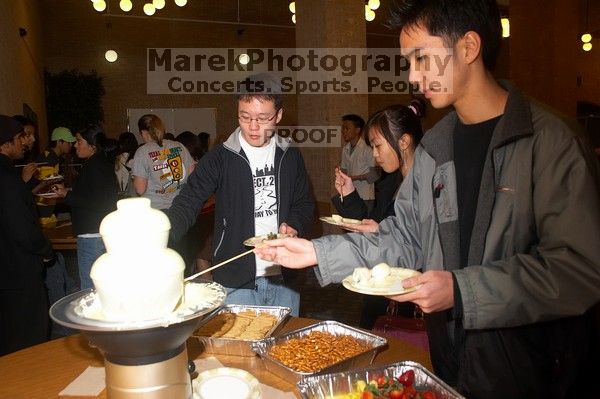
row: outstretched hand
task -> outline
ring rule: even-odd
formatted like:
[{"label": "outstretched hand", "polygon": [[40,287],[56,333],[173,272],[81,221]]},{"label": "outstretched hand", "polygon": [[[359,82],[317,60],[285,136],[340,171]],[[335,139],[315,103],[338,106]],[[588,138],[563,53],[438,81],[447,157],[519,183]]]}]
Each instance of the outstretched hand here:
[{"label": "outstretched hand", "polygon": [[309,240],[298,238],[282,238],[284,239],[268,240],[264,241],[254,249],[254,253],[262,259],[268,261],[274,262],[285,267],[296,269],[304,268],[315,265],[317,262],[316,254],[313,243]]},{"label": "outstretched hand", "polygon": [[416,291],[395,296],[388,297],[396,302],[412,302],[416,304],[426,313],[441,311],[449,309],[454,306],[454,290],[452,275],[450,271],[434,271],[432,270],[416,276],[402,280],[402,286],[406,289],[421,285]]}]

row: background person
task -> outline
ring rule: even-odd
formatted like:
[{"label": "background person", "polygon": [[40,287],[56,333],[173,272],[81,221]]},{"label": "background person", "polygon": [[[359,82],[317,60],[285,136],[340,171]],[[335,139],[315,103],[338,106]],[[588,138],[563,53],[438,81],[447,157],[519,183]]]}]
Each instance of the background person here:
[{"label": "background person", "polygon": [[[25,152],[22,159],[18,162],[26,164],[23,168],[21,174],[24,181],[28,183],[37,171],[37,166],[34,161],[36,155],[39,150],[36,143],[37,142],[36,133],[36,127],[32,120],[22,115],[14,115],[13,118],[19,122],[24,128],[23,142],[25,146]],[[29,187],[33,186],[31,183]]]},{"label": "background person", "polygon": [[[296,235],[303,234],[312,221],[314,206],[302,157],[298,149],[274,133],[276,125],[283,117],[283,101],[279,84],[271,76],[262,74],[249,77],[245,81],[252,89],[237,95],[239,126],[222,145],[216,147],[201,159],[196,169],[167,212],[172,225],[171,236],[175,242],[195,223],[199,211],[207,199],[214,194],[216,198],[215,211],[214,252],[213,262],[218,263],[246,251],[243,241],[254,236],[277,232]],[[289,306],[295,316],[299,315],[300,294],[292,287],[293,273],[283,273],[279,265],[258,259],[250,254],[212,271],[212,278],[228,289],[227,303],[270,306]]]},{"label": "background person", "polygon": [[165,138],[165,127],[162,120],[158,116],[151,114],[145,114],[138,120],[138,127],[145,144],[138,148],[135,154],[132,173],[135,192],[139,195],[150,199],[152,207],[158,209],[168,209],[172,202],[186,182],[194,167],[194,163],[192,158],[185,146],[178,142]]},{"label": "background person", "polygon": [[353,181],[358,195],[364,200],[369,212],[373,208],[374,200],[374,183],[380,176],[373,173],[374,162],[369,145],[365,141],[362,136],[364,121],[360,116],[353,114],[347,114],[342,117],[342,136],[346,143],[342,150],[342,155],[340,167],[343,172],[350,176]]},{"label": "background person", "polygon": [[25,150],[23,126],[13,118],[0,114],[0,276],[0,356],[47,341],[49,324],[47,294],[43,279],[45,263],[53,263],[54,255],[51,245],[42,233],[31,193],[23,181],[18,170],[14,166],[14,161],[23,158]]},{"label": "background person", "polygon": [[[361,220],[365,219],[362,226],[347,225],[345,227],[354,231],[373,232],[377,231],[377,224],[388,216],[393,215],[393,203],[396,192],[403,178],[411,168],[415,150],[423,135],[420,120],[425,114],[425,104],[422,100],[414,99],[409,106],[396,105],[377,112],[371,117],[363,129],[367,133],[372,151],[372,155],[377,165],[383,172],[382,176],[375,184],[375,200],[373,209],[369,212],[365,201],[359,196],[352,179],[338,167],[335,172],[335,187],[339,195],[332,196],[332,201],[338,212],[343,217]],[[343,195],[343,200],[339,197]]]},{"label": "background person", "polygon": [[71,207],[71,218],[74,232],[77,236],[77,250],[80,285],[81,289],[93,288],[93,284],[90,275],[91,268],[96,259],[106,251],[99,232],[99,227],[102,220],[106,215],[116,209],[116,205],[118,188],[114,171],[114,161],[116,154],[115,142],[110,143],[99,126],[92,125],[77,133],[75,146],[76,154],[84,162],[78,177],[73,184],[72,190],[67,190],[63,184],[53,185],[54,191],[58,196],[65,198],[65,203]]},{"label": "background person", "polygon": [[[415,150],[423,136],[420,118],[424,113],[425,104],[419,101],[413,101],[410,106],[396,105],[388,107],[373,114],[364,127],[364,131],[368,133],[369,140],[371,144],[373,156],[378,166],[382,168],[385,174],[384,180],[378,184],[379,191],[376,191],[375,206],[369,215],[363,200],[357,195],[350,177],[337,169],[335,186],[340,194],[349,192],[341,203],[338,196],[334,196],[334,203],[342,216],[357,219],[362,219],[362,225],[346,224],[342,225],[348,230],[362,232],[378,232],[380,222],[387,217],[394,215],[394,198],[400,183],[412,166]],[[372,329],[378,317],[386,314],[390,300],[382,296],[363,295],[363,309],[361,313],[360,326],[364,328]],[[404,317],[414,317],[416,307],[412,304],[397,304],[396,309],[397,314]]]},{"label": "background person", "polygon": [[125,132],[120,134],[118,139],[119,147],[119,152],[116,158],[115,165],[115,173],[117,177],[117,181],[119,186],[119,195],[122,197],[132,197],[136,195],[133,185],[133,177],[132,173],[134,156],[139,146],[135,135],[131,132]]}]

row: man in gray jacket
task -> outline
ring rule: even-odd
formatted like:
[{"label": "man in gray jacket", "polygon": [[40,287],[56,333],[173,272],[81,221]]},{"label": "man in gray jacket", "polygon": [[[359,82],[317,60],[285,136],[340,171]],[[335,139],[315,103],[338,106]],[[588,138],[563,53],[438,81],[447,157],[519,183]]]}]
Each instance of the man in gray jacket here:
[{"label": "man in gray jacket", "polygon": [[[397,194],[394,216],[381,222],[378,233],[323,237],[312,242],[298,239],[276,240],[257,253],[288,267],[297,268],[318,264],[315,271],[322,285],[340,281],[358,266],[372,266],[379,262],[424,271],[421,275],[402,281],[405,288],[421,286],[414,291],[392,299],[417,303],[426,313],[432,360],[435,372],[469,398],[560,398],[595,392],[592,382],[598,362],[592,355],[599,342],[589,310],[600,300],[600,204],[598,187],[575,134],[564,122],[508,85],[496,82],[490,72],[498,52],[500,40],[499,14],[495,0],[406,0],[392,14],[392,24],[400,29],[401,52],[411,63],[410,78],[437,109],[453,105],[454,109],[426,134],[416,152],[414,165]],[[447,65],[443,74],[432,66]]]}]

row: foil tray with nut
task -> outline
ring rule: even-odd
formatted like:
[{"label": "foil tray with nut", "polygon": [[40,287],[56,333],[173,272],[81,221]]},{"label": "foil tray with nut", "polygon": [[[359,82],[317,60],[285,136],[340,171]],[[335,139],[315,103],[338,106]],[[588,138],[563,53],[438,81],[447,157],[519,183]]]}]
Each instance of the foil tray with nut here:
[{"label": "foil tray with nut", "polygon": [[397,378],[409,369],[414,371],[414,386],[418,392],[429,391],[434,393],[436,399],[465,399],[458,393],[419,363],[408,361],[402,361],[385,366],[375,367],[306,377],[301,381],[297,385],[303,399],[311,399],[360,398],[364,384],[382,377]]},{"label": "foil tray with nut", "polygon": [[253,347],[253,343],[270,336],[276,332],[292,311],[289,307],[240,305],[226,305],[217,312],[205,319],[192,336],[203,344],[205,352],[213,354],[252,357],[256,356]]},{"label": "foil tray with nut", "polygon": [[306,377],[326,373],[364,367],[372,363],[378,351],[387,344],[387,339],[335,321],[324,321],[278,336],[264,339],[253,344],[254,350],[264,361],[267,370],[290,382],[297,382]]}]

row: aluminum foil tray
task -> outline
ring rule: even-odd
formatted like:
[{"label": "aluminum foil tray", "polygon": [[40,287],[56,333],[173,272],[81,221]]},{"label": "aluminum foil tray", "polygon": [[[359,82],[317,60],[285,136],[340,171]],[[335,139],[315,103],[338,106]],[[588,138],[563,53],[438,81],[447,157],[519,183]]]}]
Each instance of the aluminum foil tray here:
[{"label": "aluminum foil tray", "polygon": [[[253,344],[259,340],[247,340],[227,338],[216,338],[198,335],[195,331],[192,337],[198,339],[204,346],[206,353],[249,357],[257,356],[253,349]],[[236,314],[245,311],[252,311],[256,313],[265,313],[277,316],[277,320],[271,329],[265,336],[266,338],[271,336],[279,329],[292,310],[288,307],[264,306],[240,305],[226,305],[209,317],[206,318],[198,328],[199,329],[211,319],[222,313],[232,313]]]},{"label": "aluminum foil tray", "polygon": [[[360,367],[364,367],[371,364],[379,349],[387,345],[387,339],[344,324],[334,321],[324,321],[313,325],[298,329],[280,336],[267,338],[253,344],[255,352],[261,356],[265,363],[267,370],[290,382],[297,382],[306,377],[326,373],[347,370]],[[268,353],[273,346],[287,341],[294,338],[301,338],[307,335],[314,331],[325,332],[335,335],[349,335],[367,344],[371,348],[364,352],[314,372],[303,372],[297,371],[287,366],[270,356]]]},{"label": "aluminum foil tray", "polygon": [[415,373],[415,381],[414,386],[418,391],[429,390],[433,391],[438,399],[464,399],[464,397],[455,391],[449,386],[419,363],[408,361],[402,361],[385,366],[368,368],[356,370],[307,377],[298,383],[297,386],[303,399],[319,399],[332,398],[336,395],[350,394],[357,391],[355,381],[362,380],[367,382],[379,376],[398,377],[405,371],[409,369],[413,369]]}]

